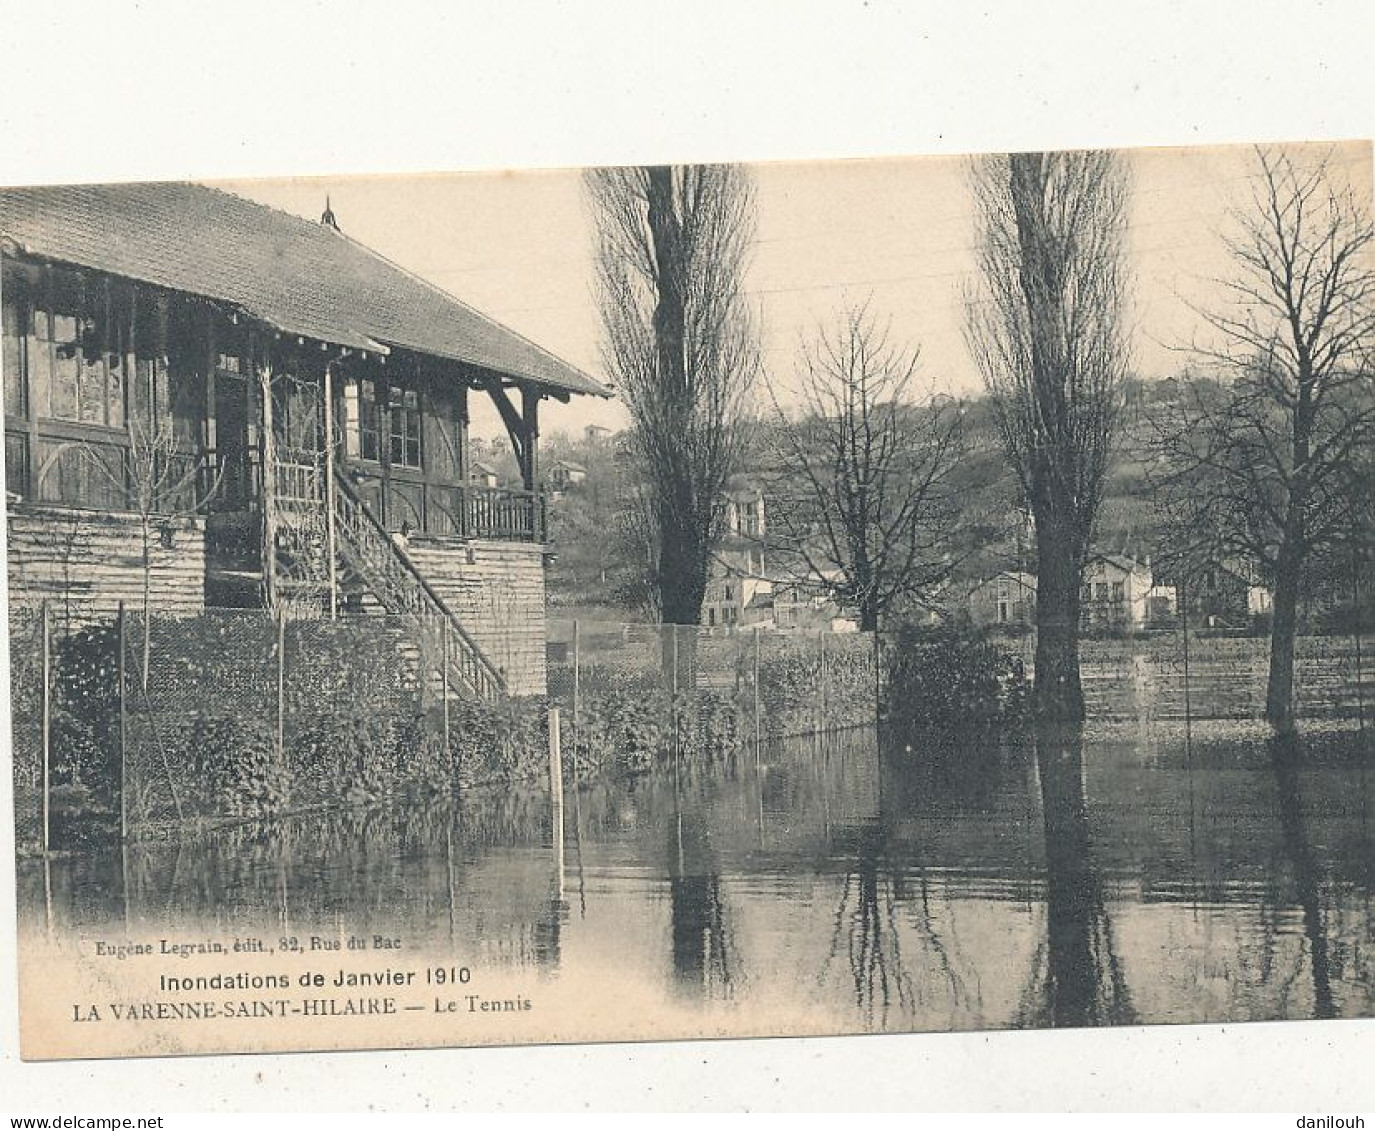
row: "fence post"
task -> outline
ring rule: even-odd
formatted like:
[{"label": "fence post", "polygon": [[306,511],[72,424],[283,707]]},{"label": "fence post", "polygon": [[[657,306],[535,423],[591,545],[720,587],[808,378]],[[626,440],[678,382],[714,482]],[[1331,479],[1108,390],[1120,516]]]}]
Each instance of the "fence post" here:
[{"label": "fence post", "polygon": [[548,710],[549,754],[549,767],[551,798],[551,837],[561,884],[564,864],[563,821],[564,804],[560,724],[560,710],[556,705]]},{"label": "fence post", "polygon": [[881,647],[879,631],[876,625],[874,632],[874,638],[872,651],[875,677],[874,684],[874,720],[876,728],[880,722],[882,700]]},{"label": "fence post", "polygon": [[48,601],[41,602],[41,627],[40,631],[41,649],[41,751],[42,763],[41,834],[43,851],[46,857],[50,849],[51,817],[51,722],[52,704],[50,638],[51,631]]},{"label": "fence post", "polygon": [[331,621],[338,618],[337,540],[335,518],[333,389],[333,362],[325,365],[323,380],[324,447],[324,487],[325,501],[327,573],[329,589],[329,611]]},{"label": "fence post", "polygon": [[680,721],[678,695],[679,673],[679,653],[678,626],[670,623],[669,628],[671,636],[671,718],[673,733],[674,764],[676,770],[680,754]]},{"label": "fence post", "polygon": [[1353,547],[1352,560],[1352,598],[1353,614],[1352,618],[1355,656],[1358,724],[1358,731],[1364,736],[1365,728],[1365,705],[1364,700],[1362,643],[1361,636],[1363,628],[1363,613],[1360,600],[1360,558],[1357,550]]},{"label": "fence post", "polygon": [[820,728],[823,732],[826,728],[828,710],[827,693],[826,633],[823,628],[818,634],[819,650],[818,654],[819,662],[819,692],[820,714]]},{"label": "fence post", "polygon": [[277,759],[280,765],[284,760],[285,702],[285,610],[279,606],[276,613],[277,679],[276,724],[276,749]]},{"label": "fence post", "polygon": [[441,621],[442,647],[442,727],[443,743],[446,760],[450,747],[450,720],[449,641],[449,619],[445,616]]},{"label": "fence post", "polygon": [[761,628],[757,623],[753,630],[752,682],[754,715],[756,769],[758,768],[761,757],[761,709],[760,674]]},{"label": "fence post", "polygon": [[1182,577],[1178,588],[1183,644],[1184,704],[1185,713],[1186,747],[1191,744],[1191,706],[1190,661],[1188,630],[1188,597],[1186,583]]},{"label": "fence post", "polygon": [[576,768],[577,758],[577,746],[579,737],[580,717],[580,628],[578,619],[574,619],[572,623],[572,719],[574,763]]},{"label": "fence post", "polygon": [[119,747],[120,829],[121,841],[127,841],[129,824],[128,785],[129,776],[127,752],[126,650],[127,646],[127,627],[125,605],[121,600],[118,607],[118,658],[117,667],[119,722]]}]

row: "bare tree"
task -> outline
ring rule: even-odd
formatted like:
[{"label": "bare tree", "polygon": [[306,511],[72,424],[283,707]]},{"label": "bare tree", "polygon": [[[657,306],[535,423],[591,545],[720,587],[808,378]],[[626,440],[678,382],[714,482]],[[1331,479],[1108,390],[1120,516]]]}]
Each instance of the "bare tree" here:
[{"label": "bare tree", "polygon": [[1019,153],[986,159],[975,169],[974,184],[979,226],[980,282],[968,296],[966,338],[985,381],[1001,438],[1035,522],[1037,573],[1036,709],[1040,717],[1072,720],[1084,717],[1078,646],[1081,585],[1119,416],[1120,395],[1129,353],[1122,322],[1126,276],[1123,259],[1123,238],[1128,190],[1125,165],[1115,152]]},{"label": "bare tree", "polygon": [[150,369],[146,389],[140,390],[128,415],[128,446],[122,461],[114,467],[91,450],[87,452],[92,466],[122,494],[138,522],[141,569],[141,686],[147,691],[151,657],[151,598],[154,545],[167,537],[175,537],[175,525],[200,513],[218,485],[219,473],[207,475],[201,460],[178,436],[168,406],[159,405],[155,380]]},{"label": "bare tree", "polygon": [[743,401],[759,367],[756,329],[740,289],[754,227],[753,188],[745,172],[735,165],[594,169],[585,179],[596,227],[599,298],[607,369],[622,393],[633,421],[630,443],[644,479],[645,520],[653,535],[654,584],[663,621],[674,624],[698,624],[708,579],[711,555],[720,538],[724,506],[723,490],[738,458]]},{"label": "bare tree", "polygon": [[1324,553],[1368,530],[1371,442],[1375,435],[1375,375],[1370,362],[1375,328],[1375,233],[1368,208],[1348,188],[1334,186],[1327,160],[1303,163],[1283,151],[1257,150],[1258,173],[1252,206],[1237,218],[1237,234],[1227,241],[1237,274],[1224,282],[1226,302],[1201,314],[1219,341],[1194,347],[1216,379],[1195,381],[1173,416],[1158,429],[1167,471],[1160,486],[1186,553],[1196,560],[1234,554],[1275,585],[1265,717],[1278,728],[1289,729],[1294,721],[1294,648],[1304,579]]},{"label": "bare tree", "polygon": [[799,410],[788,414],[771,383],[778,472],[771,486],[776,520],[815,585],[839,602],[858,608],[861,631],[876,631],[881,617],[904,598],[926,603],[951,572],[951,557],[945,549],[955,510],[950,478],[962,452],[962,406],[956,401],[928,397],[919,402],[914,390],[919,351],[892,343],[889,328],[879,324],[866,304],[845,311],[832,329],[821,328],[804,347],[798,375]]}]

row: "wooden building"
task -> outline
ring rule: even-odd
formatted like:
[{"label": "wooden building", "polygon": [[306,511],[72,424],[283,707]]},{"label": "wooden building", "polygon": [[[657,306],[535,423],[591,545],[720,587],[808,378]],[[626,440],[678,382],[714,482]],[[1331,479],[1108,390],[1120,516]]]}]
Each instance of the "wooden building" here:
[{"label": "wooden building", "polygon": [[[316,224],[201,185],[157,184],[0,189],[0,249],[3,253],[3,357],[10,598],[18,606],[48,599],[97,617],[136,599],[149,576],[157,609],[191,614],[209,606],[265,606],[302,617],[377,610],[412,618],[452,656],[453,675],[480,694],[543,692],[545,501],[539,490],[540,404],[609,391],[588,375],[345,236],[329,213]],[[505,423],[524,484],[517,490],[473,483],[467,455],[471,398],[490,398]]]}]

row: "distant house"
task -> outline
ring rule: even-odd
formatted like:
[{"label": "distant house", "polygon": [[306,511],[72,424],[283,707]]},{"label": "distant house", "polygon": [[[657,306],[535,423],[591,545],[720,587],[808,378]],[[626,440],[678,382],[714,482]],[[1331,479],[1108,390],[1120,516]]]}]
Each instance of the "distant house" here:
[{"label": "distant house", "polygon": [[584,482],[587,477],[587,469],[580,464],[568,460],[556,459],[550,462],[548,476],[550,486],[555,490],[562,491]]},{"label": "distant house", "polygon": [[1255,617],[1267,615],[1271,611],[1273,594],[1245,563],[1232,559],[1209,563],[1197,570],[1186,582],[1185,591],[1190,616],[1196,623],[1210,627],[1246,627]]},{"label": "distant house", "polygon": [[614,435],[613,431],[609,428],[589,423],[584,430],[585,442],[590,447],[599,447],[607,443]]},{"label": "distant house", "polygon": [[1035,623],[1037,582],[1035,576],[1021,571],[1004,571],[979,582],[970,590],[967,600],[970,617],[975,624],[1009,627],[1030,627]]},{"label": "distant house", "polygon": [[711,627],[767,623],[773,620],[772,580],[766,572],[764,498],[762,490],[742,478],[730,483],[725,493],[724,528],[722,540],[714,556],[702,612],[702,624]]},{"label": "distant house", "polygon": [[1141,562],[1122,554],[1099,553],[1091,556],[1085,568],[1081,594],[1081,628],[1087,631],[1131,631],[1145,626],[1148,619],[1148,597],[1154,585],[1149,559]]},{"label": "distant house", "polygon": [[500,477],[494,469],[485,463],[476,461],[470,463],[469,477],[472,482],[479,486],[490,488],[497,488],[500,484]]}]

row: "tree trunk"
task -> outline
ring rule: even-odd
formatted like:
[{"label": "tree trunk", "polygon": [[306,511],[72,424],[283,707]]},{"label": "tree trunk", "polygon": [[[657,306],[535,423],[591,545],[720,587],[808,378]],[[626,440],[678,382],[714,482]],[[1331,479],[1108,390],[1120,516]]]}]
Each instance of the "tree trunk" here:
[{"label": "tree trunk", "polygon": [[878,628],[879,614],[876,608],[866,602],[861,604],[860,613],[859,630],[864,633],[876,632]]},{"label": "tree trunk", "polygon": [[1037,717],[1045,720],[1077,722],[1085,716],[1079,664],[1079,624],[1082,575],[1080,556],[1075,550],[1073,540],[1056,533],[1053,528],[1038,524],[1037,634],[1034,681],[1034,699]]},{"label": "tree trunk", "polygon": [[1291,731],[1295,724],[1294,699],[1294,666],[1301,560],[1292,538],[1286,538],[1280,550],[1276,567],[1270,654],[1265,717],[1277,730]]}]

